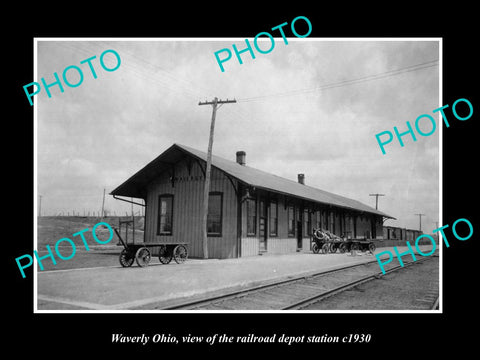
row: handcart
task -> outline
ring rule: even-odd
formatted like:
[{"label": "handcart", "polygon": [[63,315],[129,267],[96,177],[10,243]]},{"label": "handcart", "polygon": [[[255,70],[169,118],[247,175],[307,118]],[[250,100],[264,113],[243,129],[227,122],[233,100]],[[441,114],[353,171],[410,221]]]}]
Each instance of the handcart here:
[{"label": "handcart", "polygon": [[122,267],[130,267],[135,260],[139,267],[147,267],[152,257],[152,251],[148,248],[159,247],[159,251],[158,255],[159,261],[163,264],[169,264],[173,258],[177,264],[181,264],[185,262],[188,256],[187,243],[173,242],[151,243],[128,243],[124,242],[117,229],[113,228],[124,248],[121,252],[119,257],[119,261]]},{"label": "handcart", "polygon": [[312,251],[315,253],[320,253],[325,254],[329,252],[334,254],[340,247],[344,242],[344,239],[326,230],[318,228],[319,229],[313,229],[312,234],[313,232],[312,245]]},{"label": "handcart", "polygon": [[376,250],[376,246],[375,243],[369,240],[361,239],[347,239],[344,243],[340,245],[339,249],[340,253],[343,253],[348,252],[353,250],[360,251],[364,252],[368,250],[372,253]]}]

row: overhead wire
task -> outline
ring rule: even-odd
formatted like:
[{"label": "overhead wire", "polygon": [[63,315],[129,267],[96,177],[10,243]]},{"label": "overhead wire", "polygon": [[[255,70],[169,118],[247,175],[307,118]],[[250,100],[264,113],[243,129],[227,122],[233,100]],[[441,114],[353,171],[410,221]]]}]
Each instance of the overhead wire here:
[{"label": "overhead wire", "polygon": [[[124,65],[131,73],[140,78],[162,87],[163,90],[167,89],[174,92],[178,92],[196,99],[205,98],[205,92],[212,93],[204,87],[194,83],[170,72],[162,67],[123,49],[121,54],[126,54],[130,59]],[[343,80],[322,85],[308,88],[295,89],[287,91],[256,96],[236,99],[238,103],[243,103],[259,101],[283,97],[294,96],[363,83],[377,80],[438,66],[439,59],[437,59],[379,73]],[[58,42],[62,46],[91,55],[92,51],[90,51],[78,46],[78,42]],[[229,107],[228,113],[232,116],[236,115],[245,120],[248,115],[235,107]],[[160,74],[145,70],[145,65],[160,72]],[[103,42],[90,42],[87,44],[100,47]]]},{"label": "overhead wire", "polygon": [[[141,64],[137,63],[140,62],[157,71],[159,71],[165,76],[171,80],[175,82],[175,84],[193,96],[194,94],[198,99],[204,96],[205,92],[209,92],[207,89],[195,84],[191,81],[183,78],[182,77],[167,70],[159,65],[138,56],[130,51],[122,49],[122,54],[127,54],[130,60],[136,59],[136,63],[134,60],[130,63],[134,64],[137,69],[146,70]],[[204,92],[197,91],[196,89],[202,90]],[[107,43],[101,41],[97,43]],[[151,75],[152,71],[147,74]]]},{"label": "overhead wire", "polygon": [[254,97],[243,98],[237,99],[237,102],[249,102],[279,97],[300,95],[312,92],[314,92],[351,85],[385,78],[399,75],[432,67],[438,66],[438,59],[426,62],[387,71],[380,73],[364,76],[357,78],[344,80],[323,85],[310,88],[306,88],[291,90],[289,91],[262,95]]},{"label": "overhead wire", "polygon": [[[148,81],[157,85],[161,86],[163,90],[167,89],[176,92],[180,92],[191,97],[196,99],[200,96],[198,91],[197,93],[191,89],[183,87],[178,86],[177,78],[172,80],[158,77],[154,73],[150,72],[146,73],[145,68],[130,59],[127,62],[123,61],[122,66],[137,77]],[[79,46],[74,42],[66,43],[60,42],[60,45],[65,48],[69,48],[71,50],[79,51],[79,52],[92,55],[92,51],[89,51]]]},{"label": "overhead wire", "polygon": [[200,88],[204,93],[195,92],[197,96],[201,97],[206,92],[210,91],[198,85],[189,80],[187,80],[173,73],[158,65],[146,60],[143,58],[139,57],[131,52],[123,50],[123,52],[143,63],[160,71],[165,75],[173,80],[177,82],[181,82],[185,85],[188,85],[190,90]]}]

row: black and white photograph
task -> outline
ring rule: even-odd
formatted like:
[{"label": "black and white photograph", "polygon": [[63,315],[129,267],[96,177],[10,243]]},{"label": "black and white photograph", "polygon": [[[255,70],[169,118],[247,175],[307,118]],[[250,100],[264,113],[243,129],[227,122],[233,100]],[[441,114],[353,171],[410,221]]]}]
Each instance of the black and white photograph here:
[{"label": "black and white photograph", "polygon": [[[471,49],[456,44],[458,31],[390,31],[380,28],[366,31],[326,30],[323,17],[311,12],[286,11],[246,21],[222,19],[204,29],[186,21],[184,28],[162,25],[152,32],[121,30],[34,31],[24,36],[22,48],[27,50],[16,68],[29,66],[15,81],[16,106],[28,117],[19,144],[9,149],[23,155],[11,159],[23,163],[9,189],[15,207],[15,239],[8,253],[8,276],[14,283],[17,312],[37,345],[56,335],[66,345],[79,340],[80,329],[90,329],[90,344],[119,353],[128,348],[140,353],[195,347],[212,350],[234,346],[316,350],[356,349],[371,353],[380,345],[393,346],[407,333],[433,342],[435,330],[442,333],[460,322],[473,300],[476,214],[471,208],[476,154],[473,127],[478,115],[476,95],[472,92]],[[47,330],[54,322],[65,331]]]},{"label": "black and white photograph", "polygon": [[[439,193],[440,131],[435,131],[439,116],[432,111],[440,107],[441,39],[361,39],[275,38],[273,42],[267,37],[253,43],[243,41],[246,51],[240,51],[241,39],[161,39],[101,40],[37,39],[37,72],[51,92],[37,95],[37,253],[44,270],[37,272],[37,311],[50,310],[226,310],[388,310],[435,311],[440,305],[438,233],[423,237],[439,227]],[[213,55],[218,49],[236,54],[243,63],[231,58],[223,74]],[[69,238],[56,244],[51,258],[45,246],[54,239]],[[395,134],[394,126],[401,134],[390,143],[376,133]],[[58,84],[49,84],[56,70],[63,75]],[[273,48],[268,55],[255,50]],[[422,114],[431,114],[429,118],[414,120]],[[407,121],[414,127],[409,133]]]}]

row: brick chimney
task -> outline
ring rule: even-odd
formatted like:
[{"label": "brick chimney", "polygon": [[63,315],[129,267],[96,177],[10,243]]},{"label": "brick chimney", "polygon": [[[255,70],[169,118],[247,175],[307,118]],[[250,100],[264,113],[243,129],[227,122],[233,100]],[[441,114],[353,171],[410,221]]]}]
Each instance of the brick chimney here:
[{"label": "brick chimney", "polygon": [[298,174],[298,183],[303,184],[301,185],[305,185],[305,175],[303,174]]},{"label": "brick chimney", "polygon": [[236,162],[241,165],[246,165],[246,155],[245,151],[237,151],[236,154]]}]

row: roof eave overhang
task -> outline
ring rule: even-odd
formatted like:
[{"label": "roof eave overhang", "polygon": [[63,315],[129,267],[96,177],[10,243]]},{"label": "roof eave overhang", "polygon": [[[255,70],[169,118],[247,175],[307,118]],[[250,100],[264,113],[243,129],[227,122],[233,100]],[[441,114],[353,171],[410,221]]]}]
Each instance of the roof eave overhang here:
[{"label": "roof eave overhang", "polygon": [[[367,213],[382,217],[396,220],[396,218],[381,212],[377,212],[360,209],[343,205],[329,203],[316,200],[289,193],[273,189],[268,188],[253,184],[249,184],[242,181],[245,185],[254,187],[255,189],[259,189],[265,191],[271,192],[285,196],[298,199],[309,202],[319,204],[326,206],[331,206],[361,213]],[[228,174],[232,177],[234,175]],[[240,182],[242,180],[236,179]],[[224,172],[226,171],[219,169]]]},{"label": "roof eave overhang", "polygon": [[[176,144],[174,144],[156,158],[142,168],[119,186],[109,193],[111,195],[140,198],[144,199],[146,195],[143,189],[145,185],[149,183],[152,179],[151,178],[157,175],[164,170],[157,172],[153,171],[149,174],[148,179],[139,180],[148,173],[150,168],[157,164],[171,164],[161,160],[164,158],[173,150],[177,150],[184,154],[192,157],[199,161],[206,162],[206,160],[186,150]],[[363,213],[367,213],[391,219],[397,219],[381,212],[370,211],[353,207],[323,202],[278,190],[265,187],[239,179],[236,175],[229,172],[212,164],[211,166],[233,178],[244,185],[254,187],[266,191],[275,193],[309,202],[346,209],[352,211]]]}]

